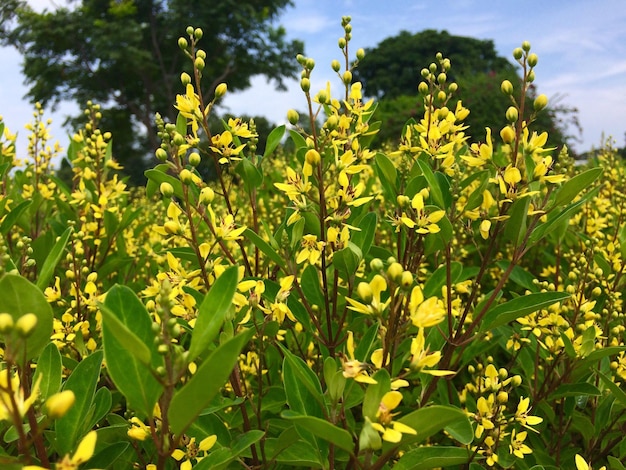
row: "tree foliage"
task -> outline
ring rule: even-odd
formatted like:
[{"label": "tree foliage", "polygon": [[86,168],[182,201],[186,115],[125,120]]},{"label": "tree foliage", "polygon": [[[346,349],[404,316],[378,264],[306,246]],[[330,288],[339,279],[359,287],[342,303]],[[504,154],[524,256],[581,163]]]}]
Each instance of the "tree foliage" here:
[{"label": "tree foliage", "polygon": [[[423,103],[417,92],[417,86],[421,79],[421,71],[425,64],[431,64],[439,51],[453,63],[446,80],[457,82],[459,87],[456,97],[472,110],[465,123],[469,126],[468,132],[477,140],[484,140],[486,126],[497,131],[507,124],[504,112],[511,104],[510,97],[499,92],[501,81],[508,80],[514,84],[517,97],[521,89],[520,78],[515,66],[505,58],[497,54],[493,41],[452,35],[446,31],[427,30],[414,34],[403,31],[396,36],[385,39],[377,47],[367,50],[364,58],[360,60],[354,76],[363,83],[365,94],[379,99],[378,118],[385,122],[386,126],[379,136],[379,141],[396,139],[407,119],[419,119],[423,114]],[[560,146],[576,137],[566,133],[567,126],[571,124],[579,128],[575,110],[558,102],[539,115],[534,127],[549,130],[550,145]],[[527,98],[530,107],[536,94],[534,84],[530,88]],[[452,101],[448,107],[453,107],[457,101]]]},{"label": "tree foliage", "polygon": [[206,54],[203,74],[214,80],[206,89],[207,97],[219,83],[226,82],[231,91],[249,88],[251,76],[262,74],[282,88],[284,78],[292,76],[297,72],[292,58],[303,49],[299,41],[287,42],[283,28],[274,26],[274,21],[283,9],[291,4],[291,0],[222,0],[215,2],[189,2],[185,0],[84,0],[75,2],[72,8],[60,8],[52,12],[36,13],[24,2],[12,0],[11,8],[2,9],[0,38],[5,45],[13,45],[24,55],[23,72],[30,89],[27,96],[33,101],[54,105],[63,100],[76,101],[81,108],[90,99],[103,104],[103,124],[115,134],[114,152],[134,181],[141,181],[147,164],[145,156],[158,147],[154,125],[154,116],[157,112],[171,120],[176,116],[169,97],[183,91],[179,78],[181,68],[191,70],[177,49],[177,38],[191,20],[204,31],[203,43]]}]

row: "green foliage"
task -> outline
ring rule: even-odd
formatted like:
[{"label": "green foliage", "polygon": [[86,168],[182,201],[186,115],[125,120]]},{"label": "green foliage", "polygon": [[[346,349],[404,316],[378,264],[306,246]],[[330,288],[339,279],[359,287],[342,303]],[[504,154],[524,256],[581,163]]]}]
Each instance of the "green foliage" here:
[{"label": "green foliage", "polygon": [[[227,85],[192,83],[174,99],[179,114],[169,121],[157,117],[158,165],[146,171],[145,192],[127,188],[119,176],[112,135],[99,129],[103,122],[98,104],[88,103],[85,116],[90,122],[77,132],[67,152],[71,187],[54,175],[50,163],[61,151],[49,148],[41,106],[37,106],[28,162],[16,162],[15,138],[0,121],[0,317],[0,426],[2,467],[133,469],[139,464],[156,470],[302,467],[328,469],[447,468],[619,468],[624,458],[626,354],[623,298],[626,249],[626,167],[612,148],[606,148],[589,168],[575,168],[565,150],[554,155],[546,133],[531,130],[546,100],[541,96],[528,106],[537,58],[525,42],[513,53],[521,68],[520,97],[509,97],[507,123],[486,132],[484,142],[471,141],[464,130],[469,110],[454,103],[456,87],[440,76],[452,70],[444,55],[435,55],[418,88],[424,116],[404,122],[398,143],[374,151],[372,138],[388,123],[371,121],[377,104],[363,99],[361,84],[350,79],[354,67],[331,64],[343,82],[336,100],[330,88],[313,93],[310,88],[314,61],[297,56],[308,113],[287,112],[290,124],[265,132],[250,119],[209,119]],[[190,27],[181,46],[195,76],[202,70],[201,30]],[[141,3],[119,2],[108,5],[107,14],[132,19]],[[349,65],[350,18],[343,17],[340,50]]]}]

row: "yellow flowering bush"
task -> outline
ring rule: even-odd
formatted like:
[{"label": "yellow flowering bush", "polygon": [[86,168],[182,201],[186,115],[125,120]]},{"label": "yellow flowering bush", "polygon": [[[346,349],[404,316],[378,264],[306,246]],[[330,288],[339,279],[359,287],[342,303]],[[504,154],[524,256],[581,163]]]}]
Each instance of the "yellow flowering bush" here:
[{"label": "yellow flowering bush", "polygon": [[340,85],[312,90],[315,60],[298,55],[305,114],[285,109],[288,123],[271,131],[261,156],[255,122],[228,118],[219,129],[210,127],[209,115],[228,87],[224,82],[207,94],[203,69],[202,30],[190,26],[178,44],[193,66],[193,74],[181,74],[182,93],[171,99],[179,114],[174,124],[155,117],[160,145],[145,188],[129,188],[119,175],[109,133],[100,128],[100,107],[88,102],[85,126],[76,132],[66,153],[72,175],[62,179],[52,164],[64,150],[51,145],[41,106],[37,105],[25,162],[16,159],[15,137],[0,120],[0,423],[2,468],[218,469],[223,468],[421,469],[432,468],[624,468],[623,430],[626,425],[626,354],[623,298],[626,246],[626,168],[609,144],[585,167],[575,167],[566,150],[546,149],[547,132],[530,132],[528,126],[548,103],[544,95],[535,96],[533,109],[525,109],[538,58],[526,41],[512,53],[523,72],[519,90],[505,80],[500,91],[511,97],[504,129],[487,129],[485,142],[474,142],[463,122],[471,111],[453,98],[458,86],[448,78],[452,63],[440,53],[421,71],[416,98],[424,104],[424,117],[406,122],[398,144],[373,149],[371,142],[385,122],[374,122],[375,101],[367,99],[351,74],[364,52],[351,56],[351,18],[343,17],[338,59],[331,64]]}]

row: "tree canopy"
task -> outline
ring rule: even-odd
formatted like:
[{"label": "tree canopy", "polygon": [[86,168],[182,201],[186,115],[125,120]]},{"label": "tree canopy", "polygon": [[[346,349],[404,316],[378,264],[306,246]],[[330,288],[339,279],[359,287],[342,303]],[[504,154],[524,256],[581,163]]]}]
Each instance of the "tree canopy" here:
[{"label": "tree canopy", "polygon": [[[452,35],[445,31],[428,30],[413,34],[403,30],[396,36],[385,39],[374,48],[369,49],[355,70],[355,77],[362,82],[365,95],[379,99],[378,118],[386,122],[379,136],[381,140],[397,139],[406,120],[410,118],[419,118],[423,113],[423,107],[416,88],[421,80],[420,71],[431,64],[438,52],[449,58],[452,66],[448,74],[448,80],[457,82],[459,86],[457,97],[472,111],[466,120],[471,135],[478,140],[484,139],[486,126],[498,131],[506,124],[505,111],[511,104],[509,97],[499,92],[501,82],[506,79],[512,82],[515,86],[520,84],[520,78],[515,65],[497,54],[493,41]],[[577,124],[575,110],[561,104],[553,105],[537,116],[536,126],[550,132],[550,145],[561,145],[573,136],[567,136],[565,130],[568,124]],[[531,105],[535,94],[534,86],[530,89],[528,100]]]},{"label": "tree canopy", "polygon": [[189,24],[204,30],[203,44],[206,54],[204,76],[214,82],[204,90],[209,95],[220,82],[226,82],[231,92],[249,87],[251,76],[263,75],[283,88],[283,79],[296,75],[297,65],[292,58],[304,48],[299,41],[287,42],[284,28],[275,26],[276,17],[290,4],[291,0],[224,0],[209,2],[190,2],[186,0],[76,0],[71,7],[37,13],[21,0],[9,0],[12,6],[0,10],[0,39],[3,44],[16,46],[23,56],[23,72],[30,89],[27,95],[33,102],[54,105],[63,100],[75,101],[82,108],[89,99],[103,104],[102,127],[111,131],[115,137],[114,152],[134,182],[141,181],[147,163],[145,157],[158,146],[153,118],[157,112],[171,120],[175,120],[175,110],[172,106],[173,96],[183,91],[179,76],[180,70],[190,66],[177,46],[177,40]]}]

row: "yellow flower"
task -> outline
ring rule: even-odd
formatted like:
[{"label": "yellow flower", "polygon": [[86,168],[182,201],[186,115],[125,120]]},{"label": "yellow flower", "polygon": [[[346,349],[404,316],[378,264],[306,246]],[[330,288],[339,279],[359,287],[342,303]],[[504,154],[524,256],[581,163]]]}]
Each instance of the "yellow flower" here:
[{"label": "yellow flower", "polygon": [[489,233],[491,226],[491,221],[487,219],[486,219],[481,222],[479,232],[480,230],[481,237],[485,240],[489,238]]},{"label": "yellow flower", "polygon": [[402,399],[402,394],[397,391],[390,391],[383,396],[376,414],[377,422],[372,423],[372,427],[382,434],[382,439],[389,442],[396,443],[400,442],[402,438],[402,434],[417,434],[416,430],[406,425],[392,420],[394,415],[392,412],[398,406]]},{"label": "yellow flower", "polygon": [[194,467],[192,461],[197,462],[201,460],[205,457],[207,452],[213,447],[217,440],[217,435],[212,435],[200,441],[200,444],[196,444],[196,440],[194,436],[189,440],[185,450],[177,449],[172,453],[172,457],[179,462],[182,460],[180,466],[180,470],[190,470]]},{"label": "yellow flower", "polygon": [[219,160],[219,163],[224,164],[229,163],[229,161],[236,161],[241,160],[240,154],[247,144],[241,144],[236,147],[233,143],[233,134],[229,131],[225,131],[221,134],[214,135],[211,140],[212,145],[210,147],[213,151],[222,156]]},{"label": "yellow flower", "polygon": [[322,253],[324,246],[324,242],[317,242],[317,236],[309,234],[303,236],[301,243],[303,249],[301,250],[296,258],[296,263],[299,264],[303,263],[304,261],[308,261],[310,265],[315,265],[319,259]]},{"label": "yellow flower", "polygon": [[150,428],[143,423],[140,419],[136,417],[132,417],[130,421],[132,425],[127,431],[127,435],[133,439],[143,441],[151,437],[152,434]]},{"label": "yellow flower", "polygon": [[[591,466],[585,461],[583,457],[578,454],[576,454],[575,458],[575,462],[577,470],[593,470]],[[599,470],[606,470],[606,466],[602,466]]]},{"label": "yellow flower", "polygon": [[355,359],[354,352],[355,346],[354,348],[353,332],[349,330],[346,345],[348,356],[344,356],[342,363],[343,372],[343,376],[347,378],[352,378],[356,381],[362,383],[376,384],[378,382],[369,376],[366,371],[368,364],[359,361]]},{"label": "yellow flower", "polygon": [[93,455],[95,448],[97,437],[96,431],[90,431],[80,442],[76,451],[71,458],[68,453],[63,457],[62,461],[56,464],[56,470],[77,470],[81,464],[87,462]]},{"label": "yellow flower", "polygon": [[541,423],[543,420],[541,417],[529,415],[529,409],[530,399],[527,397],[521,397],[517,409],[515,416],[515,419],[519,422],[525,427],[534,431],[537,432],[537,431],[530,427]]},{"label": "yellow flower", "polygon": [[371,299],[362,299],[368,301],[368,306],[362,303],[346,297],[346,301],[350,304],[349,309],[365,314],[372,315],[381,315],[390,303],[391,299],[388,299],[384,302],[381,301],[381,293],[387,289],[387,284],[385,278],[377,273],[369,284],[371,295]]},{"label": "yellow flower", "polygon": [[436,351],[431,353],[425,345],[425,341],[424,328],[420,326],[417,336],[412,339],[411,346],[411,352],[412,356],[411,363],[411,368],[420,372],[435,376],[453,375],[454,371],[443,370],[423,369],[426,367],[434,367],[441,359],[441,351]]},{"label": "yellow flower", "polygon": [[409,311],[412,322],[416,327],[423,328],[430,327],[438,324],[444,320],[445,312],[444,306],[442,301],[436,297],[431,297],[425,301],[421,288],[419,286],[415,286],[412,290],[409,302]]},{"label": "yellow flower", "polygon": [[511,453],[517,457],[523,459],[525,454],[532,454],[532,449],[523,443],[527,436],[527,432],[523,431],[516,434],[515,428],[513,429],[511,437],[511,443],[509,447]]},{"label": "yellow flower", "polygon": [[0,370],[0,421],[5,420],[12,421],[15,415],[16,410],[20,417],[24,417],[26,413],[30,408],[37,398],[39,394],[39,385],[41,378],[35,383],[28,398],[24,398],[24,390],[21,386],[18,374],[11,374],[9,369]]}]

